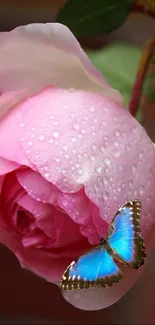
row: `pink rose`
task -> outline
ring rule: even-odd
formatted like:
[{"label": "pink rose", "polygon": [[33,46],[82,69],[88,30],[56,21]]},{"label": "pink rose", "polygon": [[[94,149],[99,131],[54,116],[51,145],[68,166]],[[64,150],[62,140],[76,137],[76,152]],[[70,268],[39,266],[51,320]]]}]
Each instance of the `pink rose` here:
[{"label": "pink rose", "polygon": [[[0,241],[14,252],[22,266],[31,270],[49,281],[58,283],[67,265],[86,250],[99,242],[98,235],[105,236],[107,228],[118,208],[128,200],[139,198],[142,202],[143,211],[141,221],[141,228],[147,248],[147,254],[151,248],[154,222],[155,204],[154,200],[155,192],[154,182],[155,170],[155,152],[153,144],[142,127],[121,105],[121,98],[118,92],[112,89],[90,63],[74,37],[66,27],[58,24],[36,24],[18,28],[11,32],[2,34],[0,41],[1,46],[0,61],[0,75],[1,87],[0,110],[3,116],[0,123],[0,182],[1,186]],[[92,310],[104,308],[112,304],[125,294],[138,278],[143,270],[134,271],[124,267],[124,278],[120,283],[112,288],[65,292],[64,296],[70,303],[79,308]],[[48,85],[45,89],[39,92],[40,89]]]}]

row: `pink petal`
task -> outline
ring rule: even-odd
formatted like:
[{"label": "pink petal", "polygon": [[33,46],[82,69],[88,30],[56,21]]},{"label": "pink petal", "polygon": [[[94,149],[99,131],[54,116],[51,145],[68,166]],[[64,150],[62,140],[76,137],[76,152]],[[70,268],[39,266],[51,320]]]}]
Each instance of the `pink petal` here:
[{"label": "pink petal", "polygon": [[17,215],[17,208],[15,203],[24,195],[24,191],[21,187],[19,183],[18,183],[14,172],[8,174],[2,179],[3,181],[2,185],[3,185],[2,191],[0,197],[1,202],[0,217],[0,223],[1,227],[5,226],[13,231],[16,227]]},{"label": "pink petal", "polygon": [[14,162],[9,161],[1,157],[0,158],[0,175],[3,175],[8,173],[20,167],[20,165]]},{"label": "pink petal", "polygon": [[1,192],[1,191],[3,184],[5,176],[3,175],[4,176],[0,176],[0,194]]},{"label": "pink petal", "polygon": [[37,201],[30,196],[31,195],[26,194],[23,196],[17,201],[18,205],[19,205],[33,214],[36,218],[40,218],[48,216],[51,216],[51,221],[52,223],[53,207],[49,204],[45,204],[41,202]]},{"label": "pink petal", "polygon": [[[91,93],[75,91],[72,92],[63,90],[53,89],[47,89],[37,96],[32,98],[20,106],[19,110],[22,114],[23,118],[21,122],[25,120],[25,128],[22,129],[23,133],[23,139],[22,144],[28,158],[36,167],[44,178],[55,185],[62,191],[68,193],[76,192],[84,186],[86,194],[91,201],[99,208],[100,216],[109,223],[116,212],[123,203],[129,200],[138,198],[141,199],[143,207],[142,222],[142,231],[148,230],[154,222],[153,217],[155,210],[155,203],[152,199],[155,195],[154,179],[155,173],[155,153],[154,146],[144,130],[140,125],[130,114],[117,104],[105,97]],[[29,141],[31,141],[31,147],[29,147]]]},{"label": "pink petal", "polygon": [[[77,240],[77,243],[74,242],[74,245],[66,246],[60,249],[59,248],[50,250],[46,250],[38,249],[31,247],[25,247],[21,244],[19,239],[17,235],[12,232],[8,232],[4,227],[0,229],[0,242],[6,246],[15,254],[19,261],[22,266],[30,270],[36,274],[40,276],[45,278],[46,280],[54,282],[57,281],[59,282],[64,271],[64,270],[74,257],[79,256],[83,250],[87,250],[90,246],[85,239],[82,239],[81,235],[77,236],[77,232],[75,229],[76,224],[72,222],[73,228],[69,223],[69,227],[70,228],[66,229],[75,235],[74,241]],[[64,224],[61,235],[65,236],[66,228]],[[68,239],[70,234],[67,233]],[[38,239],[36,236],[33,240]]]},{"label": "pink petal", "polygon": [[[73,221],[81,225],[81,233],[88,238],[89,242],[93,245],[99,242],[99,238],[97,234],[95,237],[96,232],[96,228],[92,223],[91,219],[94,215],[95,220],[97,219],[100,224],[99,228],[97,229],[97,233],[103,236],[105,227],[104,221],[100,219],[99,213],[94,207],[92,203],[86,196],[83,190],[71,195],[69,194],[62,193],[52,184],[47,181],[38,173],[30,169],[20,169],[16,171],[16,175],[19,182],[24,189],[29,195],[36,200],[29,199],[36,206],[37,204],[35,200],[45,203],[49,203],[53,205],[59,209],[59,211],[61,207],[63,212],[64,211],[71,217]],[[25,208],[29,210],[31,203],[26,203]],[[58,214],[56,220],[62,219],[63,224],[63,214],[60,214],[60,218],[58,218]],[[42,221],[43,225],[45,224],[45,217]],[[36,213],[38,213],[38,209],[36,209]],[[49,218],[46,222],[49,223]],[[40,225],[41,220],[38,224]],[[62,230],[62,235],[64,233]],[[44,206],[44,204],[40,206]]]},{"label": "pink petal", "polygon": [[[84,190],[82,188],[81,190],[75,193],[69,194],[63,193],[59,194],[58,201],[61,208],[71,217],[73,221],[81,225],[80,230],[83,235],[83,236],[87,237],[89,242],[91,245],[95,245],[99,244],[100,240],[100,236],[104,237],[105,233],[106,234],[105,230],[107,229],[107,225],[105,221],[101,219],[98,209],[88,198],[85,194]],[[94,218],[98,223],[94,222],[95,223],[92,222]]]},{"label": "pink petal", "polygon": [[22,90],[15,91],[11,91],[4,93],[0,95],[0,117],[1,117],[7,113],[7,111],[8,111],[20,102],[25,98],[27,94],[27,90],[26,89],[22,89]]},{"label": "pink petal", "polygon": [[[20,90],[24,88],[27,95],[33,94],[40,89],[48,85],[53,85],[58,87],[83,89],[93,91],[102,92],[113,98],[118,102],[122,102],[122,99],[118,91],[111,88],[103,78],[99,72],[95,69],[75,38],[68,28],[63,25],[56,23],[49,23],[45,24],[32,24],[15,28],[13,31],[9,32],[1,33],[0,38],[0,45],[1,49],[0,56],[0,76],[1,92],[5,92],[11,90]],[[5,108],[6,111],[9,107]]]},{"label": "pink petal", "polygon": [[[17,180],[16,176],[14,172],[11,173],[6,175],[4,185],[2,194],[1,198],[3,199],[3,204],[6,204],[6,207],[10,201],[15,200],[18,198],[18,194],[20,191],[21,190],[23,195],[24,191],[21,187]],[[19,196],[20,198],[20,195]]]},{"label": "pink petal", "polygon": [[49,203],[53,205],[57,205],[58,203],[57,204],[58,195],[60,192],[55,186],[47,181],[38,173],[28,168],[26,169],[21,169],[16,171],[16,175],[18,180],[21,185],[30,196],[36,200],[46,203]]},{"label": "pink petal", "polygon": [[[74,244],[77,241],[81,239],[81,235],[79,231],[79,228],[76,223],[73,222],[68,215],[65,214],[56,209],[51,205],[40,202],[37,201],[27,194],[23,196],[17,201],[18,205],[22,207],[30,212],[35,216],[36,220],[35,225],[44,231],[45,234],[50,238],[54,239],[54,243],[50,246],[50,248],[55,247],[61,247]],[[71,231],[72,237],[69,236],[69,235]]]},{"label": "pink petal", "polygon": [[19,164],[29,166],[32,168],[34,168],[26,156],[26,155],[21,145],[22,140],[21,131],[24,126],[24,123],[21,123],[21,114],[22,112],[16,106],[13,111],[6,115],[0,122],[0,156],[5,159],[18,164],[14,164],[16,165]]},{"label": "pink petal", "polygon": [[[47,279],[47,280],[52,282],[56,281],[60,281],[61,276],[63,273],[65,266],[66,268],[66,263],[70,263],[70,257],[65,256],[60,258],[60,255],[56,254],[55,253],[55,258],[53,258],[49,251],[40,250],[29,248],[25,248],[21,245],[16,237],[5,230],[1,228],[0,235],[0,242],[7,246],[16,256],[23,267],[29,269],[35,273],[36,274]],[[56,258],[57,255],[58,258]]]},{"label": "pink petal", "polygon": [[91,203],[87,197],[86,197],[84,192],[85,191],[81,190],[76,193],[71,194],[67,194],[63,193],[59,195],[59,197],[58,201],[61,208],[66,211],[67,214],[71,216],[74,221],[75,222],[76,222],[83,225],[87,224],[91,216]]}]

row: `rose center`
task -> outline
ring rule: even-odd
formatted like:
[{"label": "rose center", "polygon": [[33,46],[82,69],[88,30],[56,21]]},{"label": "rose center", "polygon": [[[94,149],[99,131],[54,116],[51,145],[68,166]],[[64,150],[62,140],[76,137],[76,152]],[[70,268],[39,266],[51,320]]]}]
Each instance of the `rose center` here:
[{"label": "rose center", "polygon": [[18,231],[22,234],[27,234],[32,228],[32,226],[34,222],[34,217],[30,212],[26,211],[22,208],[19,208],[18,212],[17,213],[17,227]]}]

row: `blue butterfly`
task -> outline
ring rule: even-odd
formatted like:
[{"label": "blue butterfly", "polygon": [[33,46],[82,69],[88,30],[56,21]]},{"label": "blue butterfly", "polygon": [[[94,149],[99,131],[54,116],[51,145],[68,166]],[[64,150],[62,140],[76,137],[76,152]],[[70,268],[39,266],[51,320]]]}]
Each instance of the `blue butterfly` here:
[{"label": "blue butterfly", "polygon": [[64,290],[69,290],[99,287],[97,288],[106,287],[110,287],[116,283],[118,283],[123,276],[123,274],[114,261],[115,259],[132,268],[137,269],[143,264],[146,256],[144,241],[141,236],[140,225],[141,203],[139,200],[134,200],[126,203],[119,209],[109,227],[106,240],[102,238],[99,246],[93,248],[81,256],[75,261],[68,266],[63,275],[60,284],[60,288]]}]

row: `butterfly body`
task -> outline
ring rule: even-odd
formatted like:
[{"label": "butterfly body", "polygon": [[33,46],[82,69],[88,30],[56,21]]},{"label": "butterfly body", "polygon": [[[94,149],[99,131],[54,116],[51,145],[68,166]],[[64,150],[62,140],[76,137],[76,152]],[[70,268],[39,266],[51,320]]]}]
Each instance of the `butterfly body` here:
[{"label": "butterfly body", "polygon": [[120,281],[123,276],[123,274],[115,262],[117,260],[132,268],[139,268],[144,263],[144,259],[146,255],[145,250],[144,242],[141,236],[140,225],[141,202],[138,200],[134,200],[128,202],[119,209],[110,225],[106,239],[102,238],[99,246],[94,247],[69,265],[63,275],[60,284],[61,289],[65,290],[82,289],[92,288],[96,287],[100,288],[105,287],[109,287]]}]

